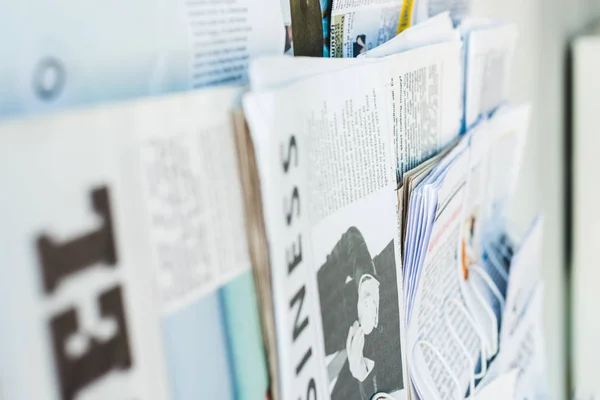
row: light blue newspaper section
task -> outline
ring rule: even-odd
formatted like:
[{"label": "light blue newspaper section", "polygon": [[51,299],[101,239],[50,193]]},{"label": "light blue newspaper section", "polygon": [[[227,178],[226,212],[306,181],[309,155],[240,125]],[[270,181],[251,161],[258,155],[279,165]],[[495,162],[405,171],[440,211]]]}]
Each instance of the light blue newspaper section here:
[{"label": "light blue newspaper section", "polygon": [[268,388],[268,381],[267,366],[261,333],[260,318],[257,307],[258,303],[252,271],[247,271],[224,286],[219,290],[225,311],[224,316],[228,334],[228,339],[236,385],[236,399],[243,400],[264,399]]},{"label": "light blue newspaper section", "polygon": [[218,292],[214,292],[201,299],[163,318],[162,324],[170,380],[173,399],[183,400],[188,399],[233,399],[235,390],[228,361],[228,353],[226,337],[223,327],[221,313],[221,306]]}]

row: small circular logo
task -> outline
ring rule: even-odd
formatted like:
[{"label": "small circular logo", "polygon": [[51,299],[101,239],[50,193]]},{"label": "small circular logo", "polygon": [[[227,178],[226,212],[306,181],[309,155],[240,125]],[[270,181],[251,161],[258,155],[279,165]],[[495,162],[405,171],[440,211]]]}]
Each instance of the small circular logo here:
[{"label": "small circular logo", "polygon": [[40,99],[44,101],[51,101],[57,98],[60,94],[65,86],[66,74],[65,68],[60,61],[52,57],[48,57],[41,60],[36,67],[33,78],[33,87],[35,92]]}]

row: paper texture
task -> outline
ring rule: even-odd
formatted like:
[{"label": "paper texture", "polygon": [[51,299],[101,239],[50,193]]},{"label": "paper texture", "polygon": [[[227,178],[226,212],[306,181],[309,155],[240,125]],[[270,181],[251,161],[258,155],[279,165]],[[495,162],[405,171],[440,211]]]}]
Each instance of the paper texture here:
[{"label": "paper texture", "polygon": [[[300,236],[328,235],[316,227],[355,204],[368,201],[362,199],[383,188],[380,168],[386,168],[382,154],[389,151],[387,169],[396,170],[396,177],[433,155],[458,135],[462,113],[460,97],[460,70],[461,45],[458,41],[425,47],[382,58],[351,63],[343,61],[327,64],[320,60],[273,57],[258,60],[251,65],[250,74],[253,93],[245,97],[244,106],[252,133],[260,176],[263,209],[267,226],[266,234],[269,241],[275,324],[277,328],[279,369],[281,378],[280,396],[301,393],[314,380],[315,393],[338,397],[344,381],[339,374],[350,374],[357,382],[363,382],[354,360],[331,344],[330,334],[324,331],[328,317],[323,317],[319,325],[308,329],[311,347],[321,343],[323,347],[298,350],[299,344],[283,331],[285,342],[280,342],[281,326],[297,327],[305,314],[289,315],[298,309],[279,306],[277,299],[304,288],[306,299],[314,299],[306,309],[312,315],[321,295],[317,288],[319,279],[299,287],[306,277],[288,277],[273,254],[273,249],[286,248],[282,238],[285,227],[278,226],[277,215],[271,216],[280,206],[277,198],[284,198],[285,213],[290,219],[297,213],[294,187],[311,199],[306,207],[310,224],[297,229],[304,233],[314,225],[315,233],[305,233]],[[308,157],[308,166],[291,175],[309,186],[281,186],[286,180],[277,174],[281,167],[273,166],[297,155],[296,151]],[[297,142],[282,143],[281,147],[273,147],[273,131],[277,134],[291,130],[306,130],[310,147],[304,150],[296,150]],[[308,362],[323,356],[321,364],[327,366],[327,372],[301,378],[290,368],[289,359],[298,360],[295,366],[311,370]],[[289,237],[288,258],[299,251],[300,246],[298,237]],[[368,78],[351,86],[342,84],[342,78],[358,75]],[[334,230],[333,238],[338,239],[354,225],[339,224]],[[358,332],[349,321],[342,335],[335,333],[335,337],[355,336]],[[327,270],[313,266],[300,269],[309,279],[316,271]],[[399,227],[396,222],[386,244],[395,237],[399,240]],[[374,369],[365,355],[364,372],[369,376]],[[302,238],[302,253],[311,255],[312,248]],[[371,239],[362,226],[355,226],[367,242]],[[402,366],[400,361],[389,373],[401,374]],[[331,243],[322,253],[331,253],[336,242]],[[392,204],[397,207],[397,195],[391,190]],[[303,103],[284,101],[291,98],[303,98]],[[398,383],[389,390],[403,389],[405,384]],[[396,209],[389,219],[397,222]],[[371,182],[363,189],[357,182]],[[291,161],[286,161],[284,168],[289,170]],[[376,133],[379,140],[367,139]],[[369,248],[372,258],[378,252]],[[304,215],[300,223],[308,224]],[[280,154],[274,160],[273,152]],[[281,304],[291,304],[289,299]],[[395,251],[399,258],[399,246]],[[377,382],[385,382],[381,376]]]},{"label": "paper texture", "polygon": [[[275,90],[245,96],[244,105],[256,148],[266,228],[269,245],[280,379],[280,398],[293,398],[306,395],[337,399],[367,399],[379,391],[393,392],[404,388],[401,342],[401,330],[398,264],[395,183],[389,123],[386,114],[385,91],[378,72],[386,64],[372,64],[313,78]],[[370,76],[374,79],[357,81],[351,86],[341,84],[357,74]],[[291,98],[303,98],[301,104],[282,100]]]},{"label": "paper texture", "polygon": [[[146,213],[145,227],[149,237],[148,251],[154,255],[156,274],[156,289],[162,314],[165,348],[170,368],[169,374],[175,398],[227,396],[226,389],[232,398],[249,398],[264,397],[267,388],[266,371],[262,341],[257,325],[259,320],[257,303],[251,294],[253,290],[240,175],[236,147],[236,135],[232,110],[240,89],[233,87],[205,91],[176,98],[163,98],[137,106],[136,135],[139,158],[138,170]],[[237,344],[237,335],[244,335],[244,344]],[[203,354],[213,361],[207,364],[199,354]],[[239,375],[244,370],[253,374]]]},{"label": "paper texture", "polygon": [[380,73],[382,77],[371,77],[386,93],[385,118],[389,119],[391,124],[397,163],[397,178],[399,183],[403,173],[413,168],[439,151],[459,134],[462,116],[461,83],[462,70],[460,64],[462,46],[460,42],[447,42],[423,47],[381,58],[356,60],[322,60],[306,58],[292,59],[281,57],[270,57],[256,60],[250,66],[250,77],[252,88],[258,90],[277,87],[294,82],[298,82],[315,75],[326,75],[367,62],[381,65],[364,70],[370,73]]},{"label": "paper texture", "polygon": [[[20,305],[0,316],[4,329],[0,363],[3,395],[13,398],[76,399],[138,398],[159,399],[186,399],[191,397],[256,398],[265,397],[267,385],[263,346],[258,329],[258,308],[251,295],[235,296],[254,291],[250,269],[231,111],[238,89],[230,88],[168,97],[0,125],[3,161],[19,170],[18,179],[12,168],[4,168],[0,182],[15,188],[10,195],[2,197],[2,215],[12,228],[0,230],[0,235],[12,247],[1,255],[3,260],[19,267],[14,271],[4,270],[0,285],[6,300]],[[244,333],[243,347],[232,339],[232,332]],[[240,378],[236,371],[252,371]]]},{"label": "paper texture", "polygon": [[[532,287],[540,280],[533,264],[539,250],[540,229],[534,229],[523,241],[524,255],[519,256],[512,239],[508,236],[502,211],[510,194],[520,156],[519,132],[526,130],[528,106],[503,107],[489,120],[485,120],[461,138],[456,147],[448,149],[404,174],[399,192],[401,233],[403,243],[403,266],[407,332],[407,357],[413,394],[423,398],[451,398],[474,395],[479,378],[488,383],[499,374],[498,351],[517,344],[506,344],[499,329],[509,325],[521,327],[520,316],[529,301]],[[514,279],[512,293],[507,293],[510,279]],[[516,274],[509,278],[513,262]],[[515,390],[532,390],[539,391],[539,387]],[[513,145],[499,145],[504,140]],[[541,378],[544,372],[536,370]],[[501,373],[508,371],[505,365]]]},{"label": "paper texture", "polygon": [[148,228],[154,253],[158,263],[158,287],[162,310],[168,311],[214,290],[233,278],[250,269],[250,262],[245,233],[241,186],[239,177],[233,120],[230,113],[238,90],[228,89],[205,93],[201,101],[179,104],[167,101],[150,103],[145,110],[140,106],[139,115],[144,116],[161,107],[187,107],[176,112],[185,115],[200,111],[205,116],[210,116],[210,120],[200,127],[195,119],[183,118],[177,120],[140,118],[139,129],[141,175],[148,213]]},{"label": "paper texture", "polygon": [[5,224],[0,234],[6,246],[2,252],[2,264],[15,266],[1,269],[0,285],[3,301],[16,305],[2,312],[2,341],[0,363],[3,397],[9,399],[101,399],[122,397],[168,399],[168,392],[159,323],[153,291],[153,275],[146,272],[153,261],[144,248],[142,221],[134,206],[136,197],[130,190],[131,179],[116,156],[123,150],[132,121],[125,109],[116,107],[5,124],[0,127],[1,157],[3,165],[0,181],[4,187],[11,187],[10,195],[2,195],[0,213]]},{"label": "paper texture", "polygon": [[402,255],[404,258],[406,234],[408,219],[408,212],[410,208],[411,196],[414,190],[428,175],[435,167],[454,147],[459,142],[456,140],[449,145],[441,152],[435,156],[420,164],[416,167],[403,175],[402,185],[398,190],[399,202],[401,198],[399,209],[399,222],[401,229],[401,241]]},{"label": "paper texture", "polygon": [[407,326],[407,346],[411,372],[411,379],[421,399],[435,396],[444,399],[463,395],[474,378],[482,345],[477,329],[464,305],[459,286],[459,270],[456,255],[460,232],[460,217],[464,200],[469,158],[469,148],[463,145],[454,149],[413,192],[410,207],[404,258],[404,279]]},{"label": "paper texture", "polygon": [[397,177],[399,182],[403,173],[413,168],[439,151],[456,137],[460,131],[460,116],[462,108],[460,97],[461,68],[459,63],[461,46],[457,41],[420,48],[389,58],[392,70],[392,78],[390,84],[393,108],[393,121],[397,163]]}]

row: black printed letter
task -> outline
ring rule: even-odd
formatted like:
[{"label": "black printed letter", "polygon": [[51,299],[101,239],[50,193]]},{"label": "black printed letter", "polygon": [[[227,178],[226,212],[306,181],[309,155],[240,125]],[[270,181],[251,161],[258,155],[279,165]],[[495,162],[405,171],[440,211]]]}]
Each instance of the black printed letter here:
[{"label": "black printed letter", "polygon": [[296,267],[302,260],[302,253],[301,234],[298,237],[298,246],[296,249],[296,243],[292,244],[291,251],[293,258],[292,260],[290,256],[289,251],[286,251],[286,255],[288,266],[288,272],[290,275]]},{"label": "black printed letter", "polygon": [[298,307],[294,324],[293,335],[293,340],[294,342],[297,338],[308,325],[308,315],[298,326],[298,323],[302,309],[306,291],[305,290],[305,286],[302,286],[301,288],[292,299],[290,303],[290,308],[293,308],[296,303],[299,302],[299,306]]},{"label": "black printed letter", "polygon": [[[294,187],[292,194],[292,196],[289,207],[286,207],[290,209],[289,210],[286,215],[286,221],[288,226],[290,225],[292,221],[294,208],[294,204],[297,204],[297,216],[301,215],[300,214],[300,201],[299,192],[297,187]],[[286,201],[283,202],[287,203]]]},{"label": "black printed letter", "polygon": [[37,245],[43,272],[44,286],[47,293],[51,293],[57,286],[62,278],[88,267],[95,263],[101,262],[112,267],[116,264],[117,257],[113,234],[111,213],[108,190],[104,187],[94,190],[91,194],[93,209],[102,219],[102,226],[97,230],[81,236],[66,243],[58,244],[48,235],[42,235],[38,238]]},{"label": "black printed letter", "polygon": [[283,150],[283,146],[281,146],[281,151],[283,167],[285,173],[287,173],[291,162],[292,153],[291,155],[292,150],[294,150],[296,155],[295,159],[296,159],[295,167],[296,166],[298,165],[298,159],[297,146],[295,136],[292,135],[289,142],[287,156],[287,160],[285,157]]},{"label": "black printed letter", "polygon": [[[312,400],[317,400],[317,397],[316,384],[314,380],[314,378],[311,378],[308,385],[306,398],[307,400],[311,399]],[[312,397],[311,395],[312,393]]]},{"label": "black printed letter", "polygon": [[[88,334],[79,331],[77,314],[75,309],[71,309],[51,319],[51,327],[54,351],[61,386],[62,400],[73,400],[78,391],[114,369],[129,369],[132,363],[121,293],[121,289],[117,286],[102,294],[99,299],[102,318],[111,318],[116,322],[118,330],[113,337],[105,341],[100,341]],[[86,353],[77,357],[67,354],[66,347],[67,339],[74,334],[84,334],[89,341]]]}]

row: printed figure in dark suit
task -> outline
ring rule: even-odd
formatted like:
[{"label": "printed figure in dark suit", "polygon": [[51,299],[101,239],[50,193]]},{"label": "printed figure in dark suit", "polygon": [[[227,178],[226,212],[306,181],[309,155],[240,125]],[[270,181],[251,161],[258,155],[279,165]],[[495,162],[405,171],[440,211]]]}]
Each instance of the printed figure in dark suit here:
[{"label": "printed figure in dark suit", "polygon": [[372,259],[362,233],[355,227],[351,227],[342,236],[317,274],[326,356],[335,355],[328,366],[329,381],[336,380],[331,392],[332,399],[353,399],[368,400],[375,393],[381,391],[390,392],[403,388],[400,340],[398,294],[393,240],[388,244],[382,252]]},{"label": "printed figure in dark suit", "polygon": [[358,55],[363,53],[367,51],[366,35],[362,34],[357,36],[356,39],[353,44],[353,57],[358,57]]}]

